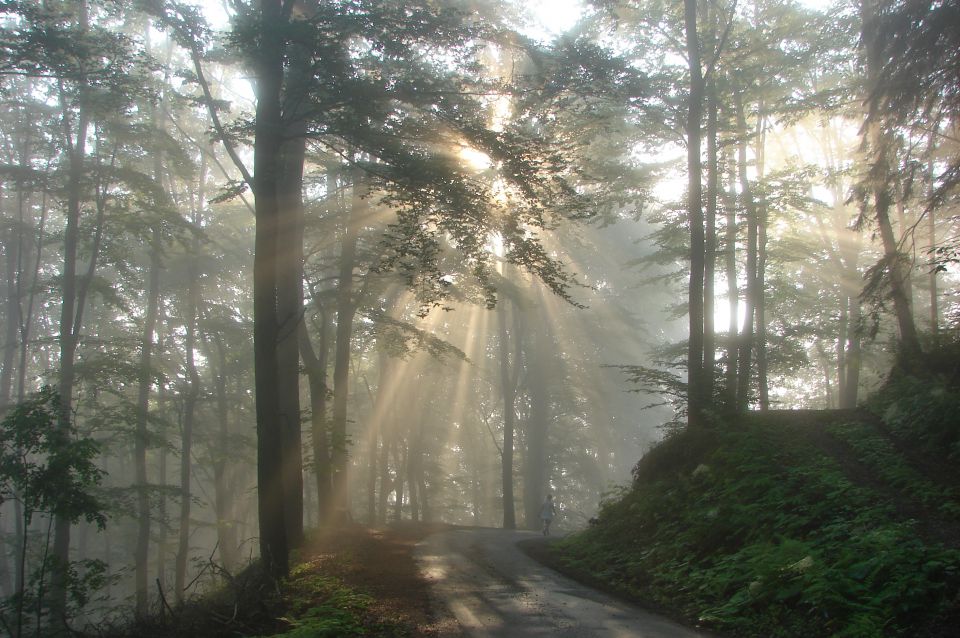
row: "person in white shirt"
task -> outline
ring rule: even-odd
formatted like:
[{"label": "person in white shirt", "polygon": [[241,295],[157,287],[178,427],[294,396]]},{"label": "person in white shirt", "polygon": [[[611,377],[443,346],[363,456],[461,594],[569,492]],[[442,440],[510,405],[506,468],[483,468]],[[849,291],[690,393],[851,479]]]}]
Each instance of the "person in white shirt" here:
[{"label": "person in white shirt", "polygon": [[547,494],[544,502],[541,507],[540,518],[543,523],[542,531],[544,536],[548,536],[550,525],[556,513],[556,508],[551,494]]}]

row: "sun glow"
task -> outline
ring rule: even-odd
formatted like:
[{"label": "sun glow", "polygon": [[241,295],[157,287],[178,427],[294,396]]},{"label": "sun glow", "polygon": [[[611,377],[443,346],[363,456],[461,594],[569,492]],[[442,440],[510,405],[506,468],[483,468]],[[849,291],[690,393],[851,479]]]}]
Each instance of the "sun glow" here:
[{"label": "sun glow", "polygon": [[460,146],[458,150],[458,154],[461,160],[470,168],[476,171],[483,171],[489,169],[492,165],[492,161],[489,155],[481,151],[469,146]]}]

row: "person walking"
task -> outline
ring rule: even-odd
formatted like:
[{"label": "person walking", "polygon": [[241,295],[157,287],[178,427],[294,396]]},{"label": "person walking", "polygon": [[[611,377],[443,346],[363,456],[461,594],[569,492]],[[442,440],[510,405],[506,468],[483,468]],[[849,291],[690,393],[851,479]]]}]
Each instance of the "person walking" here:
[{"label": "person walking", "polygon": [[552,494],[547,494],[544,502],[541,507],[540,518],[543,523],[542,532],[544,536],[548,536],[550,532],[550,526],[553,519],[556,514],[556,508],[553,499]]}]

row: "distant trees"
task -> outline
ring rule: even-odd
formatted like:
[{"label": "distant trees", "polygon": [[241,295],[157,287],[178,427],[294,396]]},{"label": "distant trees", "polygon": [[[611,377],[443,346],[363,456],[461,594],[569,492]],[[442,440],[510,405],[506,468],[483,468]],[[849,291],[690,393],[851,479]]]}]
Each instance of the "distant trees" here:
[{"label": "distant trees", "polygon": [[[898,326],[900,364],[909,370],[925,367],[918,359],[922,348],[911,278],[919,243],[927,256],[918,260],[929,272],[931,331],[935,336],[939,332],[937,273],[945,264],[955,262],[957,238],[956,229],[948,224],[938,239],[939,212],[954,207],[960,164],[953,134],[960,110],[960,78],[956,71],[958,33],[952,26],[960,13],[956,4],[907,1],[864,2],[861,8],[862,48],[864,56],[866,120],[863,131],[863,145],[867,166],[858,190],[865,217],[875,223],[884,245],[883,260],[874,267],[868,291],[879,304],[888,297],[892,302]],[[927,241],[914,237],[926,216]]]},{"label": "distant trees", "polygon": [[[819,15],[774,1],[746,4],[686,3],[672,11],[654,3],[622,3],[615,5],[617,40],[631,40],[634,63],[664,88],[632,107],[650,137],[685,148],[687,189],[682,207],[674,201],[652,211],[663,226],[655,235],[662,252],[645,263],[665,263],[684,254],[689,263],[686,312],[690,324],[683,363],[671,352],[670,363],[686,370],[685,409],[692,425],[709,412],[742,411],[754,406],[764,409],[791,401],[783,381],[797,376],[808,361],[827,362],[829,372],[818,381],[825,404],[853,406],[862,381],[862,342],[882,330],[880,309],[884,293],[876,288],[885,265],[867,272],[869,244],[851,233],[857,216],[843,204],[852,194],[869,192],[849,179],[857,161],[848,131],[863,121],[863,111],[847,106],[863,96],[856,65],[858,22],[851,14]],[[903,282],[915,262],[902,260],[912,226],[910,208],[926,163],[918,154],[906,153],[900,169],[913,161],[912,177],[890,187],[890,204],[876,208],[871,190],[869,217],[891,218],[888,242],[901,256]],[[829,262],[840,269],[824,271],[823,285],[833,286],[839,271],[841,295],[815,325],[809,317],[815,308],[786,290],[804,286],[801,273],[815,272]],[[819,228],[818,241],[810,238],[809,247],[818,255],[822,245],[829,251],[803,267],[791,234],[810,222]],[[632,378],[656,392],[672,392],[672,381],[657,371],[626,365]],[[896,313],[907,348],[918,340],[908,324],[912,313]],[[645,64],[666,52],[685,63]],[[877,301],[875,312],[861,311],[862,299]],[[907,285],[900,296],[908,307],[912,293]],[[666,97],[671,90],[683,96],[682,103]],[[889,125],[872,126],[874,131],[891,131]],[[827,343],[825,330],[836,336]],[[815,153],[811,140],[824,151]]]},{"label": "distant trees", "polygon": [[82,606],[101,580],[103,561],[84,561],[83,565],[62,562],[51,550],[51,529],[57,520],[63,519],[72,525],[82,519],[95,523],[102,530],[106,523],[104,506],[94,494],[104,473],[94,464],[99,448],[93,439],[78,436],[71,424],[65,429],[60,421],[60,399],[52,388],[45,387],[12,408],[0,424],[0,505],[14,498],[20,507],[22,529],[28,529],[36,516],[43,515],[47,518],[47,532],[42,541],[42,558],[30,574],[26,573],[29,537],[24,533],[16,550],[19,554],[16,591],[5,605],[0,605],[0,617],[12,638],[38,633],[44,625],[62,628],[68,619],[64,616],[49,618],[48,614],[67,614],[67,599],[49,606],[48,597],[59,593],[51,588],[51,579],[59,577],[70,593],[70,604]]},{"label": "distant trees", "polygon": [[[230,28],[217,33],[196,6],[150,0],[131,5],[88,1],[4,4],[0,24],[0,411],[11,410],[45,382],[58,388],[60,424],[78,440],[96,439],[110,535],[64,518],[50,530],[56,559],[135,560],[130,574],[111,568],[106,584],[116,598],[131,594],[138,614],[151,613],[154,584],[180,602],[197,586],[195,557],[216,543],[224,569],[238,568],[254,535],[272,572],[281,575],[307,521],[324,525],[364,512],[371,523],[404,517],[529,527],[547,490],[556,490],[564,517],[589,512],[611,478],[622,477],[664,414],[641,413],[620,388],[620,364],[656,394],[651,404],[682,405],[693,424],[708,425],[715,413],[798,405],[854,407],[860,388],[879,378],[892,305],[906,352],[948,328],[955,310],[936,271],[956,264],[955,194],[956,148],[951,8],[898,1],[822,16],[779,2],[599,2],[576,31],[545,46],[512,29],[507,4],[414,2],[230,3]],[[24,519],[23,495],[12,494],[0,507],[0,590],[24,591],[24,576],[39,564],[43,522]],[[45,596],[56,619],[67,605],[63,583],[55,579]],[[686,320],[686,342],[660,304]],[[855,151],[865,117],[862,155]],[[250,105],[244,78],[254,79]]]}]

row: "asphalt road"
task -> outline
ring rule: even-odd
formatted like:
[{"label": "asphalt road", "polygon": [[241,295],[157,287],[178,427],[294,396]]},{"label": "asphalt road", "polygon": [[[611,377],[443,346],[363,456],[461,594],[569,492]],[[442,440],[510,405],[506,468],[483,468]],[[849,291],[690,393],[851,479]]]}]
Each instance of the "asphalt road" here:
[{"label": "asphalt road", "polygon": [[679,625],[665,618],[612,598],[560,575],[530,558],[516,545],[519,541],[538,537],[535,532],[474,528],[449,531],[429,536],[418,545],[416,555],[422,571],[430,581],[438,603],[446,607],[455,617],[468,637],[479,638],[569,637],[574,638],[600,637],[673,638],[703,638],[708,635]]}]

